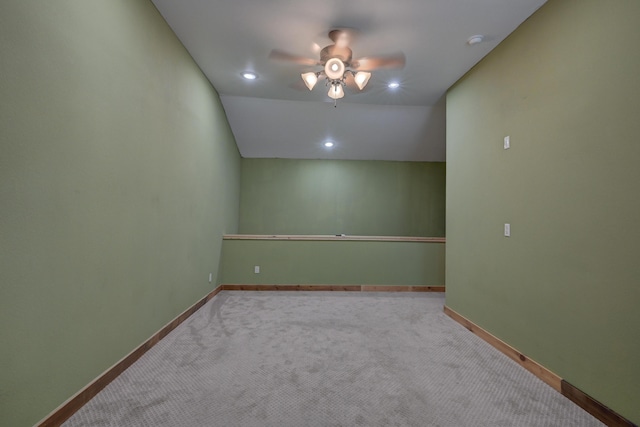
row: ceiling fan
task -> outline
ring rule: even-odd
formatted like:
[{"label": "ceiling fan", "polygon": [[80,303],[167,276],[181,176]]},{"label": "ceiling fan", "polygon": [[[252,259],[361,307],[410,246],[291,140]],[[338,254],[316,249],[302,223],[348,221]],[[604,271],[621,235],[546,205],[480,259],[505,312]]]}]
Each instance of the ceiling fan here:
[{"label": "ceiling fan", "polygon": [[272,50],[270,54],[271,59],[288,61],[309,66],[322,66],[323,70],[305,72],[300,75],[308,89],[312,90],[318,81],[324,78],[329,89],[328,96],[336,101],[345,95],[344,87],[353,83],[359,90],[363,90],[371,76],[371,71],[381,68],[402,68],[405,64],[405,56],[401,52],[392,55],[354,59],[349,44],[354,40],[356,31],[352,29],[335,29],[328,32],[328,36],[334,43],[325,47],[320,52],[320,59],[316,60],[292,54],[278,50]]}]

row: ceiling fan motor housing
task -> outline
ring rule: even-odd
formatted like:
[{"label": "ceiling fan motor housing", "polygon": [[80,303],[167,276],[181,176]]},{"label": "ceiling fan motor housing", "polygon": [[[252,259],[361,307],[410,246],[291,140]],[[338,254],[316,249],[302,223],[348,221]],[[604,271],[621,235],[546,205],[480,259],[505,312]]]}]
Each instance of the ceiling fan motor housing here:
[{"label": "ceiling fan motor housing", "polygon": [[345,46],[341,47],[334,45],[330,45],[323,48],[320,53],[320,60],[321,64],[325,64],[329,60],[332,58],[337,58],[347,64],[351,62],[352,58],[352,50]]}]

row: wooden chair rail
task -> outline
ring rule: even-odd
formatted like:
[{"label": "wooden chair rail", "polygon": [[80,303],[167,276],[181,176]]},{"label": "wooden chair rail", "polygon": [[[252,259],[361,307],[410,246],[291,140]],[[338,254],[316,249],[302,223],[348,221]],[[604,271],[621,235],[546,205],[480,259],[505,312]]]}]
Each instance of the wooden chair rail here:
[{"label": "wooden chair rail", "polygon": [[227,234],[223,236],[223,240],[278,240],[282,241],[286,240],[291,241],[374,241],[409,242],[432,243],[446,243],[446,237],[425,237],[403,236],[370,236],[342,235],[265,235],[243,234]]}]

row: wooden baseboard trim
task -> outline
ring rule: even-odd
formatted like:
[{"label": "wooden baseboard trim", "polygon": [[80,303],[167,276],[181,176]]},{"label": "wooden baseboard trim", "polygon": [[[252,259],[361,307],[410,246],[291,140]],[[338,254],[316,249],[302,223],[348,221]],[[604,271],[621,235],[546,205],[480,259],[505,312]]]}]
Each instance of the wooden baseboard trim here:
[{"label": "wooden baseboard trim", "polygon": [[596,418],[605,424],[610,427],[638,427],[637,425],[628,420],[609,408],[564,380],[561,380],[561,393],[566,397],[582,408]]},{"label": "wooden baseboard trim", "polygon": [[610,427],[638,427],[601,403],[592,398],[577,388],[573,386],[556,374],[528,357],[450,308],[445,305],[444,313],[476,335],[516,362],[560,393],[571,400],[583,409],[605,424]]},{"label": "wooden baseboard trim", "polygon": [[337,291],[360,292],[445,292],[445,286],[397,286],[375,285],[306,285],[284,285],[262,284],[225,284],[221,285],[221,290],[240,291]]},{"label": "wooden baseboard trim", "polygon": [[76,412],[90,400],[163,338],[220,292],[221,287],[218,287],[208,294],[171,321],[142,344],[131,352],[69,399],[38,423],[35,425],[38,427],[48,427],[59,426],[72,416]]},{"label": "wooden baseboard trim", "polygon": [[330,285],[275,285],[267,284],[263,285],[239,284],[222,284],[222,290],[235,291],[352,291],[360,291],[360,286]]},{"label": "wooden baseboard trim", "polygon": [[369,285],[362,285],[361,291],[366,292],[445,292],[445,286],[391,286]]},{"label": "wooden baseboard trim", "polygon": [[562,379],[554,373],[526,356],[506,343],[464,317],[445,305],[443,312],[501,352],[518,363],[557,391],[561,393],[561,383]]}]

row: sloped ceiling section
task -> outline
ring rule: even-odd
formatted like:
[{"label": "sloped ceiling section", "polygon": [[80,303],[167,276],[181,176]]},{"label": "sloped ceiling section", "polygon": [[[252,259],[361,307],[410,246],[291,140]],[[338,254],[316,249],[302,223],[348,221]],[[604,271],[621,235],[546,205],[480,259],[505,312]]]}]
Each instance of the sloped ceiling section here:
[{"label": "sloped ceiling section", "polygon": [[[416,161],[445,161],[445,116],[444,95],[446,90],[543,4],[544,0],[342,0],[315,2],[308,0],[244,0],[224,1],[202,0],[152,0],[219,93],[241,153],[245,157],[364,159]],[[332,43],[327,34],[332,28],[353,28],[358,34],[350,46],[356,58],[403,52],[407,63],[402,69],[377,69],[363,92],[350,91],[334,106],[322,81],[310,92],[302,83],[300,72],[321,70],[317,67],[269,59],[272,49],[284,50],[294,55],[317,59],[321,48]],[[484,41],[472,47],[467,44],[468,37],[484,34]],[[258,75],[258,80],[248,81],[240,76],[243,71],[255,71]],[[336,144],[331,150],[325,149],[321,143],[329,139]],[[393,90],[386,87],[391,80],[400,83],[400,88]]]},{"label": "sloped ceiling section", "polygon": [[[402,106],[371,104],[350,104],[342,101],[337,108],[327,103],[315,101],[292,101],[239,97],[223,95],[221,99],[237,140],[246,142],[238,145],[243,157],[273,158],[312,158],[407,161],[414,160],[445,161],[444,133],[445,106],[444,98],[435,106]],[[331,141],[335,144],[330,151],[322,145],[326,141]],[[344,122],[345,111],[348,115],[349,123]]]}]

